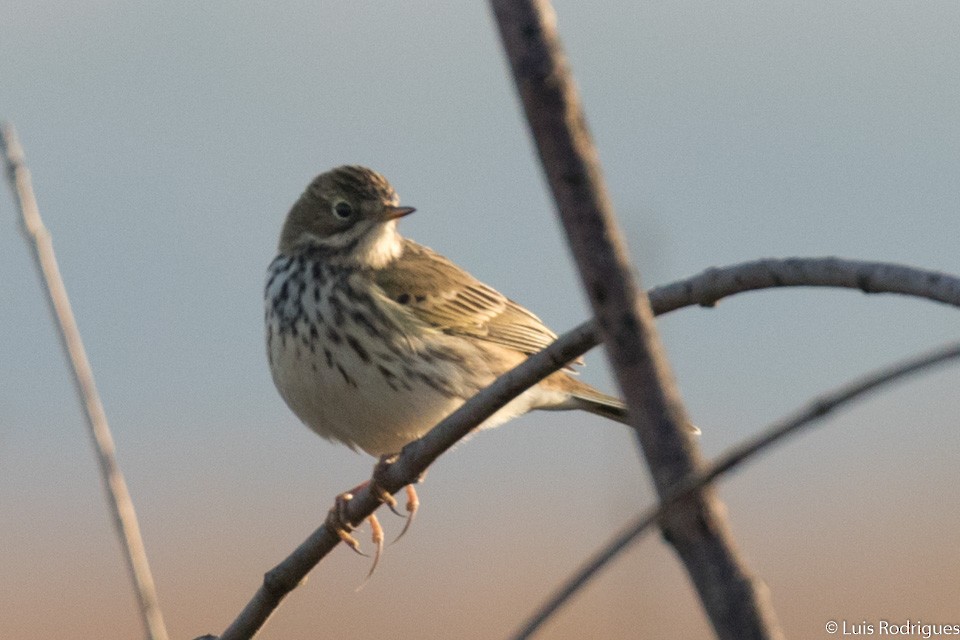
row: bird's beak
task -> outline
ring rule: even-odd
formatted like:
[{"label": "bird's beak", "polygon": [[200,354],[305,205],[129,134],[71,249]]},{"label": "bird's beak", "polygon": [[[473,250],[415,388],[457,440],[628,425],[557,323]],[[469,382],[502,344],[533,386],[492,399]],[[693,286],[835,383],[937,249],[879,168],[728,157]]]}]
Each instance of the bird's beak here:
[{"label": "bird's beak", "polygon": [[407,207],[388,205],[383,208],[383,220],[394,220],[408,215],[414,212],[415,208],[411,207]]}]

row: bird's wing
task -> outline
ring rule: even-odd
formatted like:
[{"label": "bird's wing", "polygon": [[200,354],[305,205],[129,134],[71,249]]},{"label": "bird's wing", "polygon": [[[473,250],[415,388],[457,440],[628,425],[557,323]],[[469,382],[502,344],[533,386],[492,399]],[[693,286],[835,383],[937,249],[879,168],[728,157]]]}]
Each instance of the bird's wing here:
[{"label": "bird's wing", "polygon": [[426,247],[405,239],[403,254],[389,268],[378,271],[375,276],[376,282],[392,300],[406,307],[420,320],[446,333],[473,337],[508,347],[529,355],[537,352],[553,342],[557,336],[534,314],[478,280],[445,258]]}]

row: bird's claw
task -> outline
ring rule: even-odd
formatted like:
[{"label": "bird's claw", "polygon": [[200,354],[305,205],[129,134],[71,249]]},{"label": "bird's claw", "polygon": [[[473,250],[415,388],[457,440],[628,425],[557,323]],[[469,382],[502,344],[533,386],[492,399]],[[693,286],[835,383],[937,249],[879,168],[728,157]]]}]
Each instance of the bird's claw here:
[{"label": "bird's claw", "polygon": [[407,497],[406,510],[407,512],[405,524],[399,535],[394,539],[391,545],[399,541],[407,532],[410,528],[412,524],[419,507],[419,499],[413,484],[405,486]]},{"label": "bird's claw", "polygon": [[367,575],[364,580],[358,588],[358,590],[371,578],[378,566],[384,547],[384,533],[381,525],[375,515],[371,514],[368,519],[371,527],[371,539],[374,544],[376,549],[372,564]]}]

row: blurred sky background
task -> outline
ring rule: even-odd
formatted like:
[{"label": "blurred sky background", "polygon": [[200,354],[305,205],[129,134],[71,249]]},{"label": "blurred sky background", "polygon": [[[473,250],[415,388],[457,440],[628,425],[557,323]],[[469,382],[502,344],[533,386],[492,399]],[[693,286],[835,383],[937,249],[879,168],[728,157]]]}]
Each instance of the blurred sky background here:
[{"label": "blurred sky background", "polygon": [[[0,112],[19,132],[136,504],[172,638],[221,632],[253,594],[263,574],[320,524],[335,494],[367,478],[374,460],[318,439],[289,413],[271,384],[262,342],[262,284],[286,210],[314,175],[340,163],[363,163],[384,173],[416,212],[400,228],[535,311],[559,332],[586,319],[586,306],[529,139],[489,9],[483,2],[185,2],[0,0]],[[646,286],[666,283],[712,267],[769,256],[837,256],[898,262],[960,274],[960,4],[953,2],[561,2],[555,3],[561,30],[626,240]],[[504,638],[585,557],[654,497],[629,431],[586,414],[541,413],[478,436],[439,460],[421,487],[422,510],[412,532],[386,554],[377,575],[357,594],[369,563],[338,548],[284,604],[262,638]],[[732,524],[750,566],[766,581],[789,637],[820,638],[827,620],[960,622],[958,368],[914,379],[852,408],[720,484]],[[143,637],[83,421],[9,193],[4,187],[0,208],[0,637],[13,639]],[[706,454],[715,455],[821,392],[872,369],[957,337],[958,310],[922,301],[827,290],[783,290],[738,296],[712,309],[685,309],[660,321],[662,335]],[[658,536],[635,547],[552,623],[542,637],[712,638],[682,567]],[[614,390],[600,350],[590,355],[583,379]],[[384,513],[388,537],[403,521]]]}]

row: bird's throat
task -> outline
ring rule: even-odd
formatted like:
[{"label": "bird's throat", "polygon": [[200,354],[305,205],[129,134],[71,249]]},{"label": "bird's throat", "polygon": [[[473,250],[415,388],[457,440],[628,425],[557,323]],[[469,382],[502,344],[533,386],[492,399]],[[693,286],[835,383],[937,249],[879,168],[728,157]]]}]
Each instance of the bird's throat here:
[{"label": "bird's throat", "polygon": [[402,238],[396,229],[396,221],[392,220],[378,225],[359,238],[350,258],[358,266],[373,269],[381,269],[398,258],[403,250]]}]

